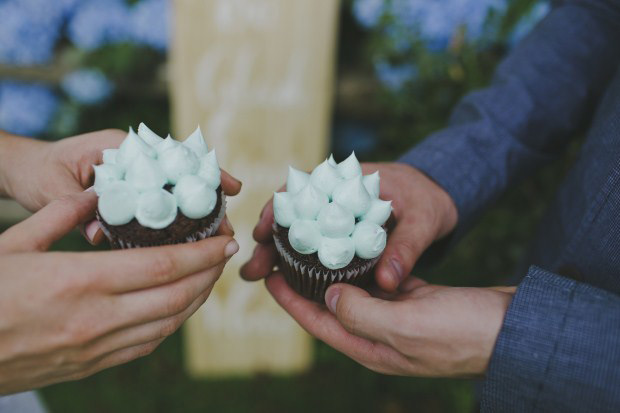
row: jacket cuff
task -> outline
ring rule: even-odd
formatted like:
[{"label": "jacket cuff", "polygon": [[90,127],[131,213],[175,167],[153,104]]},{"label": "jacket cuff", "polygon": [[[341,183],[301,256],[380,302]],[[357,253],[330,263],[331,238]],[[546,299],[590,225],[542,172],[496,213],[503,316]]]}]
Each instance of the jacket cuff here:
[{"label": "jacket cuff", "polygon": [[520,285],[509,307],[490,362],[483,391],[482,411],[579,411],[587,410],[606,411],[620,405],[620,395],[616,390],[620,384],[620,373],[617,368],[620,362],[620,333],[617,328],[620,314],[620,297],[606,291],[568,279],[536,267],[531,267],[528,274]]}]

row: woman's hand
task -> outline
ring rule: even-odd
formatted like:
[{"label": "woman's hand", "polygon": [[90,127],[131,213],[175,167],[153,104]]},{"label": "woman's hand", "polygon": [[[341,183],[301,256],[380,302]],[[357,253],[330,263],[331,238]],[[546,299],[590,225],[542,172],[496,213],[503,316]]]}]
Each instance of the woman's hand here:
[{"label": "woman's hand", "polygon": [[[4,194],[16,200],[23,206],[31,211],[37,211],[53,200],[69,194],[80,193],[93,184],[94,172],[92,165],[102,163],[102,149],[117,148],[128,134],[120,130],[111,129],[81,135],[52,143],[14,136],[0,136],[0,195]],[[93,244],[98,244],[103,240],[104,236],[96,220],[85,223],[83,231],[87,240]],[[231,196],[238,195],[242,183],[222,170],[222,188],[225,194]],[[222,225],[232,234],[232,227],[227,218]]]},{"label": "woman's hand", "polygon": [[280,273],[275,273],[266,279],[266,286],[275,299],[306,331],[370,369],[385,374],[436,377],[477,377],[485,373],[506,312],[515,290],[511,287],[477,288],[459,288],[430,285],[419,279],[410,277],[400,285],[399,292],[389,297],[377,298],[359,288],[345,284],[337,284],[330,287],[326,294],[327,308],[303,298],[289,287]]},{"label": "woman's hand", "polygon": [[[379,170],[381,180],[380,198],[393,201],[393,213],[396,223],[395,227],[390,233],[385,251],[377,266],[375,275],[378,285],[386,291],[395,291],[399,284],[411,271],[418,258],[433,241],[449,233],[457,223],[457,211],[451,197],[440,187],[424,174],[412,167],[404,164],[394,163],[370,164],[362,164],[365,175]],[[265,207],[254,230],[254,237],[258,244],[252,257],[241,270],[242,277],[248,280],[258,280],[271,274],[277,262],[277,256],[272,236],[273,214],[272,199]]]},{"label": "woman's hand", "polygon": [[188,244],[108,252],[58,253],[43,252],[56,240],[79,224],[92,218],[97,200],[95,193],[81,192],[52,202],[29,219],[11,228],[0,236],[0,353],[0,394],[12,393],[87,376],[103,369],[127,362],[150,353],[168,336],[172,334],[207,298],[228,259],[238,250],[238,244],[227,234]]},{"label": "woman's hand", "polygon": [[78,193],[92,185],[93,175],[92,165],[102,163],[102,149],[117,148],[126,136],[126,132],[111,129],[85,134],[51,143],[13,136],[4,136],[0,138],[0,191],[17,201],[28,210],[37,211],[53,200],[68,194]]}]

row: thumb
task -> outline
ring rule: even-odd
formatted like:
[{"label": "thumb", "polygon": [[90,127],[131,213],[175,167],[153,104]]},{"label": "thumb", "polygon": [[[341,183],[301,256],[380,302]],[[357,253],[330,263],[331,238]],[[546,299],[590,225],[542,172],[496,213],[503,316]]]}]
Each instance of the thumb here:
[{"label": "thumb", "polygon": [[360,288],[347,284],[335,284],[328,289],[325,296],[326,305],[345,329],[351,334],[374,341],[386,342],[392,331],[397,320],[397,314],[396,310],[398,303],[387,301],[372,297],[369,293]]},{"label": "thumb", "polygon": [[0,252],[6,253],[11,252],[44,251],[48,249],[54,241],[58,240],[77,226],[93,217],[97,202],[97,197],[94,192],[88,191],[65,196],[57,200],[53,201],[26,220],[10,228],[0,236]]},{"label": "thumb", "polygon": [[406,217],[397,222],[397,224],[393,231],[389,234],[387,244],[384,252],[377,266],[376,273],[376,280],[378,285],[385,291],[392,292],[396,290],[400,284],[411,272],[415,263],[423,252],[431,243],[434,237],[431,233],[429,226],[422,220],[416,220],[411,217]]}]

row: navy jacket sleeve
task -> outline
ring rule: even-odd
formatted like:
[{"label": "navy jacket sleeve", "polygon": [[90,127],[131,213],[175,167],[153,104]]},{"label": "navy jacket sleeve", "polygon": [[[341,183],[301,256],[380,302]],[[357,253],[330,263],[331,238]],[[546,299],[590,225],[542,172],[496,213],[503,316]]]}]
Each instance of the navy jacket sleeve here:
[{"label": "navy jacket sleeve", "polygon": [[[399,160],[421,169],[453,197],[459,213],[459,222],[453,238],[459,238],[485,208],[510,185],[556,156],[571,135],[590,117],[598,100],[618,67],[620,36],[620,1],[562,1],[500,65],[490,86],[465,97],[455,109],[447,128],[432,135]],[[620,411],[620,296],[533,267],[520,285],[507,313],[488,369],[482,403],[483,411]]]},{"label": "navy jacket sleeve", "polygon": [[595,411],[620,411],[620,296],[600,289],[559,276],[533,266],[524,280],[520,285],[506,315],[489,367],[483,393],[482,410],[492,412],[527,412],[550,411],[566,412]]},{"label": "navy jacket sleeve", "polygon": [[448,127],[430,136],[403,156],[400,161],[416,167],[433,179],[451,195],[458,209],[459,221],[455,232],[458,239],[486,207],[510,185],[536,168],[553,159],[562,149],[568,138],[588,119],[618,64],[618,40],[620,36],[620,1],[563,1],[500,63],[490,86],[465,96],[453,111]]}]

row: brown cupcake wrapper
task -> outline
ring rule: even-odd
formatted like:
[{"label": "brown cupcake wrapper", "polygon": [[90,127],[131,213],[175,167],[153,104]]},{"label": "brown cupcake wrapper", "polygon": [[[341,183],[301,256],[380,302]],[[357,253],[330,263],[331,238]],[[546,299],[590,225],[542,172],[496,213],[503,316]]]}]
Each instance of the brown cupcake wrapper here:
[{"label": "brown cupcake wrapper", "polygon": [[207,227],[199,231],[193,233],[187,236],[183,239],[172,240],[168,240],[164,242],[152,243],[141,243],[131,240],[122,239],[110,233],[110,232],[105,225],[100,225],[100,227],[114,249],[123,249],[138,248],[153,247],[165,245],[179,244],[183,243],[194,242],[208,238],[214,235],[217,231],[226,213],[226,196],[222,191],[222,204],[219,213],[213,222]]},{"label": "brown cupcake wrapper", "polygon": [[304,297],[323,304],[325,299],[325,293],[329,286],[336,283],[345,283],[364,288],[371,282],[374,267],[380,259],[380,256],[367,261],[363,264],[350,269],[331,270],[324,267],[313,266],[300,261],[287,252],[284,244],[277,234],[274,234],[274,240],[280,259],[280,268],[283,272],[286,280],[290,287]]}]

